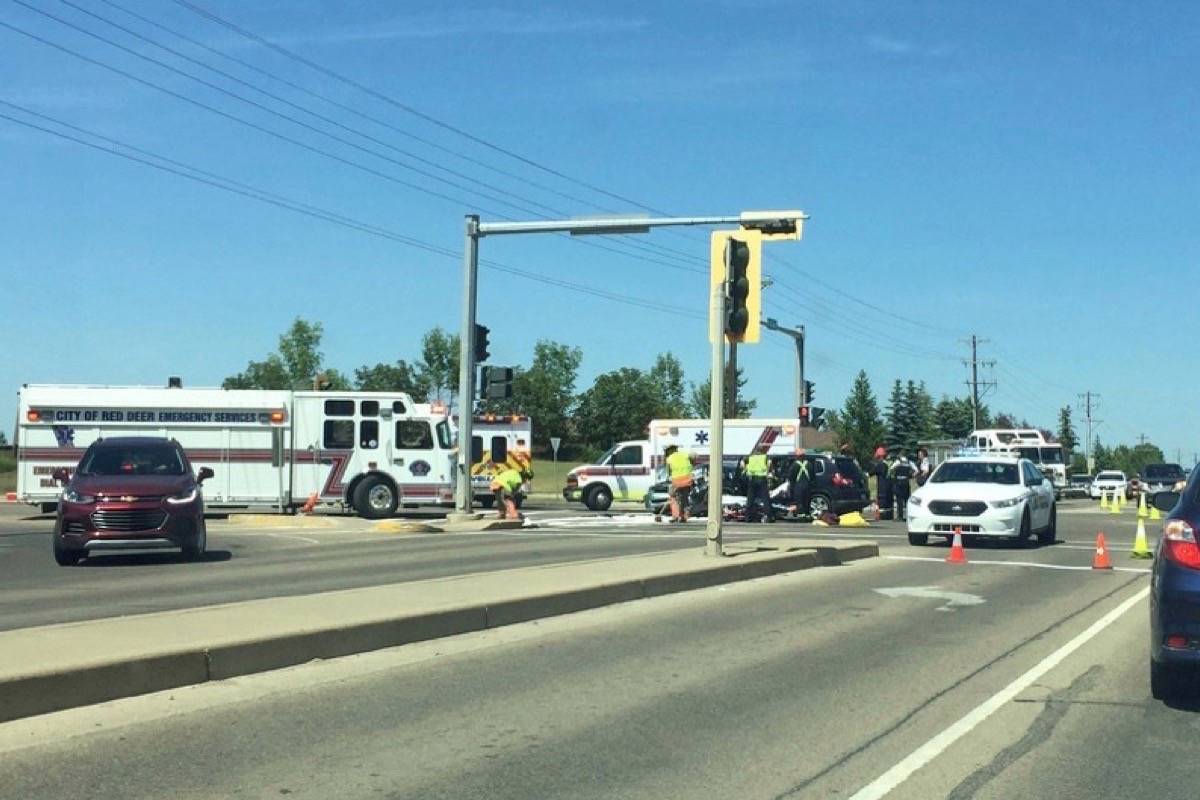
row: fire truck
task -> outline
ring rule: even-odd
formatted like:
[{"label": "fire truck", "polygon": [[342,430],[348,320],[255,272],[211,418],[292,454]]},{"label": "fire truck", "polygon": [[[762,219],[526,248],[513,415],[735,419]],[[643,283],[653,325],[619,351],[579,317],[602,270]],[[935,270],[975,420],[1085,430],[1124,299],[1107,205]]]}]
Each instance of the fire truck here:
[{"label": "fire truck", "polygon": [[348,508],[369,519],[390,516],[398,506],[452,505],[456,457],[453,428],[445,410],[420,402],[401,392],[323,392],[27,384],[20,389],[16,446],[18,500],[48,509],[56,506],[62,487],[53,477],[57,469],[73,470],[88,446],[99,438],[122,436],[172,437],[182,445],[195,468],[210,467],[216,476],[204,483],[205,504],[209,508],[265,506],[287,511],[302,505]]}]

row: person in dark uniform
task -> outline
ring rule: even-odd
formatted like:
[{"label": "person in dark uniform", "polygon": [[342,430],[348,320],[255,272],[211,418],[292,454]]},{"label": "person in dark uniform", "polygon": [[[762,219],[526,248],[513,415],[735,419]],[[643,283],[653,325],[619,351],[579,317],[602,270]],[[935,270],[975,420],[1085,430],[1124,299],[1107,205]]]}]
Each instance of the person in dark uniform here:
[{"label": "person in dark uniform", "polygon": [[792,465],[789,475],[789,481],[791,489],[791,501],[797,516],[810,516],[810,492],[811,470],[804,448],[796,450],[796,457]]},{"label": "person in dark uniform", "polygon": [[872,466],[872,473],[876,479],[877,502],[881,519],[892,519],[893,498],[889,473],[889,465],[886,458],[886,450],[881,446],[876,449],[874,454],[875,460]]},{"label": "person in dark uniform", "polygon": [[911,481],[916,473],[916,467],[910,459],[900,451],[896,451],[896,455],[889,468],[889,473],[896,509],[896,520],[905,521],[907,503],[911,494]]}]

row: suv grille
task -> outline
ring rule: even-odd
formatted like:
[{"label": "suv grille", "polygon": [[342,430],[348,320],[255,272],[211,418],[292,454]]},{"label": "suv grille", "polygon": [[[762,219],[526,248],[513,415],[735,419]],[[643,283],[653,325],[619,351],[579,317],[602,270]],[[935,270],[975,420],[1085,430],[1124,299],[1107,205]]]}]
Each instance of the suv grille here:
[{"label": "suv grille", "polygon": [[978,501],[956,501],[936,500],[929,503],[930,512],[936,515],[951,516],[978,516],[986,510],[988,504]]},{"label": "suv grille", "polygon": [[104,531],[128,531],[151,530],[159,528],[166,521],[166,513],[161,510],[151,509],[147,510],[100,510],[93,513],[92,520],[97,530]]}]

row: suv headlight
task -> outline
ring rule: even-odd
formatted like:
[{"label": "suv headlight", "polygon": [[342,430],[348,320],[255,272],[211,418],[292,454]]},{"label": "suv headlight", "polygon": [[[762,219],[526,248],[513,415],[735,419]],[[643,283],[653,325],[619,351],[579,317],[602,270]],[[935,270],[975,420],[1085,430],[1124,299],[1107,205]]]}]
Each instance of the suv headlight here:
[{"label": "suv headlight", "polygon": [[1014,507],[1020,503],[1026,498],[1022,495],[1020,495],[1015,497],[1003,500],[993,501],[989,504],[994,508],[1009,508]]},{"label": "suv headlight", "polygon": [[908,501],[910,505],[918,506],[922,506],[922,498],[915,496],[910,496],[909,501]]},{"label": "suv headlight", "polygon": [[197,497],[199,492],[197,487],[193,486],[179,494],[165,498],[169,504],[183,504],[193,502]]},{"label": "suv headlight", "polygon": [[72,488],[68,487],[63,492],[62,498],[64,502],[77,503],[90,503],[95,501],[95,496],[82,495]]}]

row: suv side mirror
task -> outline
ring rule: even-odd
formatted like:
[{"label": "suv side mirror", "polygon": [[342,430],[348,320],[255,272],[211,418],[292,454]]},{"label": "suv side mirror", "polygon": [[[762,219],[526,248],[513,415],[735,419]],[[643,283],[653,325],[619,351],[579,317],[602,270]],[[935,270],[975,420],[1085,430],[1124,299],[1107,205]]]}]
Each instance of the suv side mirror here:
[{"label": "suv side mirror", "polygon": [[1151,504],[1160,511],[1169,512],[1173,509],[1180,499],[1180,493],[1173,491],[1162,491],[1154,494],[1151,499]]},{"label": "suv side mirror", "polygon": [[202,483],[206,480],[214,477],[214,471],[209,467],[202,467],[199,471],[197,477],[197,482]]},{"label": "suv side mirror", "polygon": [[65,468],[57,468],[52,473],[52,479],[57,482],[64,484],[68,482],[70,478],[70,472]]}]

